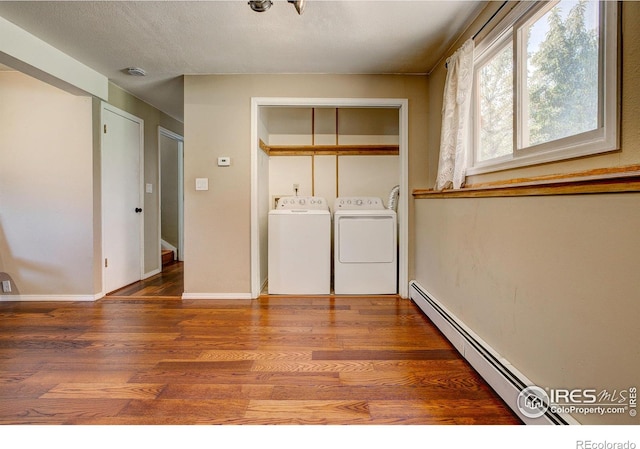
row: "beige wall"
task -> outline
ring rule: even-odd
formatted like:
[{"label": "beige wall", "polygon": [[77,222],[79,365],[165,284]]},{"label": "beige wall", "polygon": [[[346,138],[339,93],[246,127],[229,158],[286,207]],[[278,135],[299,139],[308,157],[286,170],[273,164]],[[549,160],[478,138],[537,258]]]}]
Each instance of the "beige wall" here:
[{"label": "beige wall", "polygon": [[145,193],[143,210],[144,216],[144,273],[150,273],[161,268],[159,243],[158,222],[160,218],[159,212],[158,145],[158,125],[183,136],[184,128],[182,123],[172,118],[113,84],[109,82],[109,103],[123,110],[144,120],[144,184],[149,183],[153,185],[153,194]]},{"label": "beige wall", "polygon": [[[640,313],[640,278],[637,273],[640,250],[640,193],[573,196],[460,199],[415,199],[415,279],[520,371],[540,387],[567,388],[625,389],[637,385],[640,368],[640,346],[637,332]],[[470,183],[640,163],[640,78],[637,71],[640,63],[640,2],[623,2],[623,70],[621,150],[610,154],[475,177]],[[444,79],[444,67],[439,67],[429,78],[430,101],[429,140],[429,181],[420,187],[432,187],[436,171],[440,122],[439,115]],[[582,423],[638,424],[638,420],[625,415],[574,415]],[[472,26],[467,34],[473,33],[479,26]]]},{"label": "beige wall", "polygon": [[94,276],[93,165],[92,100],[88,97],[75,96],[18,72],[0,72],[0,186],[0,271],[14,281],[13,292],[28,296],[64,295],[70,298],[89,299],[101,289]]},{"label": "beige wall", "polygon": [[[251,293],[250,255],[251,157],[250,149],[251,97],[359,98],[409,98],[409,189],[425,183],[427,166],[426,155],[427,83],[425,76],[303,75],[213,75],[209,76],[185,76],[185,293]],[[196,177],[209,177],[209,191],[195,191],[194,185]],[[231,167],[220,168],[216,166],[216,159],[221,156],[231,156]]]}]

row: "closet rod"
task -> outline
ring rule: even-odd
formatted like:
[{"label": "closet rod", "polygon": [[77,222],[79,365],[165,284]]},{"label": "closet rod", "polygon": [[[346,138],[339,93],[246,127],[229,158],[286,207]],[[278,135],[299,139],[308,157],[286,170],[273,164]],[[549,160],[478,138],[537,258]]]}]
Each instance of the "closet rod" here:
[{"label": "closet rod", "polygon": [[[508,2],[509,1],[504,1],[502,4],[492,15],[482,26],[472,37],[471,39],[474,40],[495,17],[503,8]],[[449,63],[445,62],[445,68],[448,68],[448,64]]]}]

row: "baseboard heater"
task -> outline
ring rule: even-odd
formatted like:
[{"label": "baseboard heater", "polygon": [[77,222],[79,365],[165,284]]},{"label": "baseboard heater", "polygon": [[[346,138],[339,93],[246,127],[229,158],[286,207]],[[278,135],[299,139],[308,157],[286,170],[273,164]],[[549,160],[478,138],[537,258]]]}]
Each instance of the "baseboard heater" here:
[{"label": "baseboard heater", "polygon": [[527,387],[534,384],[483,341],[433,297],[416,281],[410,281],[409,286],[409,297],[439,329],[460,353],[518,416],[526,424],[550,424],[557,425],[580,424],[569,415],[554,413],[549,410],[542,416],[534,419],[524,416],[518,407],[517,400],[519,393]]}]

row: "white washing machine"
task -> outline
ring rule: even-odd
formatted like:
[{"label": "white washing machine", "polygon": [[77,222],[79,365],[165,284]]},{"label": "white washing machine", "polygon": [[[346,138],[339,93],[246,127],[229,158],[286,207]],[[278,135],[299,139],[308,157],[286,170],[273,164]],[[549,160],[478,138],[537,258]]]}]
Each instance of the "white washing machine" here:
[{"label": "white washing machine", "polygon": [[395,211],[384,207],[382,200],[376,197],[338,197],[334,205],[334,294],[397,294],[397,217]]},{"label": "white washing machine", "polygon": [[268,294],[330,294],[331,272],[331,215],[326,200],[321,197],[304,197],[293,196],[280,198],[275,209],[271,210],[268,217]]}]

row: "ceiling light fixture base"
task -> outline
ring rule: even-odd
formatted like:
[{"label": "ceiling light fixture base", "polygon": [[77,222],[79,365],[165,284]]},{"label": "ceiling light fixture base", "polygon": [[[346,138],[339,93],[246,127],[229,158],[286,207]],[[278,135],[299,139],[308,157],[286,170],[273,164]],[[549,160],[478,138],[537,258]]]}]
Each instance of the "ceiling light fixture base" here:
[{"label": "ceiling light fixture base", "polygon": [[[273,4],[273,0],[249,0],[248,4],[254,12],[264,12],[271,8]],[[306,0],[287,0],[291,5],[292,3],[300,16],[303,12],[306,4]]]},{"label": "ceiling light fixture base", "polygon": [[248,2],[248,3],[252,10],[256,12],[263,12],[267,11],[271,7],[273,3],[272,0],[252,0]]}]

